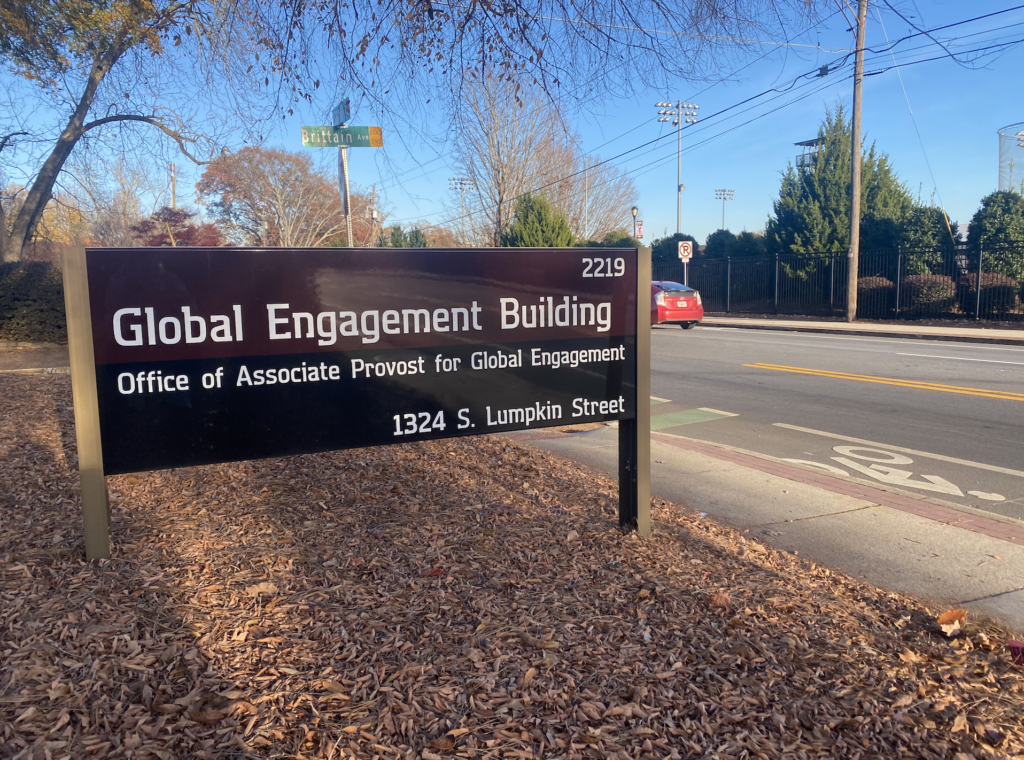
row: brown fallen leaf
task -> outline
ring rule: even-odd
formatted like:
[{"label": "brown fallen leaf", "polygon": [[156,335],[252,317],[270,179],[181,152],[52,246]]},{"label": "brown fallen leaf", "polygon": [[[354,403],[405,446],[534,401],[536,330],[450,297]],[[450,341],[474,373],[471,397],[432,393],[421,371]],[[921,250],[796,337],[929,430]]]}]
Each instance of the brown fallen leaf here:
[{"label": "brown fallen leaf", "polygon": [[956,717],[950,730],[951,733],[965,732],[969,731],[969,725],[966,717],[963,713],[959,713]]},{"label": "brown fallen leaf", "polygon": [[731,604],[731,600],[728,594],[722,593],[717,593],[711,597],[711,605],[714,607],[718,607],[728,609]]},{"label": "brown fallen leaf", "polygon": [[439,576],[443,574],[443,570],[437,567],[433,567],[432,569],[420,571],[419,576],[422,577],[435,577]]},{"label": "brown fallen leaf", "polygon": [[250,586],[245,589],[246,594],[254,597],[263,594],[276,594],[280,590],[273,583],[267,582],[263,582]]},{"label": "brown fallen leaf", "polygon": [[954,637],[960,633],[967,614],[967,610],[957,609],[949,610],[938,617],[936,621],[948,639]]},{"label": "brown fallen leaf", "polygon": [[206,725],[213,725],[226,718],[226,713],[219,710],[197,710],[186,713],[190,720]]},{"label": "brown fallen leaf", "polygon": [[537,674],[537,669],[531,666],[524,675],[522,686],[525,687],[529,685]]},{"label": "brown fallen leaf", "polygon": [[1024,667],[1024,642],[1013,640],[1007,640],[1007,646],[1011,656],[1011,660],[1013,664],[1019,667]]},{"label": "brown fallen leaf", "polygon": [[456,742],[446,739],[434,739],[427,743],[429,747],[442,751],[450,751],[454,749],[456,745]]},{"label": "brown fallen leaf", "polygon": [[542,640],[529,635],[525,635],[521,638],[525,644],[534,648],[545,650],[552,650],[557,649],[561,646],[558,642],[551,640]]},{"label": "brown fallen leaf", "polygon": [[905,647],[899,655],[899,659],[904,662],[911,664],[922,662],[926,659],[911,650]]}]

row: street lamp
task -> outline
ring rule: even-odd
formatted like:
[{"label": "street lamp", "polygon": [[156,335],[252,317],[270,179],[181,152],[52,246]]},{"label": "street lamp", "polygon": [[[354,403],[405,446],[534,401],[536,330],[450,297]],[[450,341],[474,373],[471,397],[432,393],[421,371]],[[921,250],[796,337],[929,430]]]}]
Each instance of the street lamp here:
[{"label": "street lamp", "polygon": [[459,190],[461,198],[461,229],[462,245],[466,246],[466,230],[465,207],[465,192],[467,187],[474,187],[475,183],[473,179],[468,177],[451,177],[449,181],[450,190]]},{"label": "street lamp", "polygon": [[659,109],[658,122],[666,123],[670,122],[677,130],[677,234],[681,232],[681,194],[684,188],[681,179],[681,129],[684,122],[688,125],[697,123],[699,105],[680,100],[675,102],[667,101],[660,101],[654,105]]},{"label": "street lamp", "polygon": [[735,191],[731,189],[715,189],[715,198],[722,200],[722,224],[721,229],[725,231],[725,205],[726,201],[734,200],[735,195]]},{"label": "street lamp", "polygon": [[636,239],[636,220],[638,213],[638,207],[634,205],[631,209],[631,213],[633,218],[633,238]]}]

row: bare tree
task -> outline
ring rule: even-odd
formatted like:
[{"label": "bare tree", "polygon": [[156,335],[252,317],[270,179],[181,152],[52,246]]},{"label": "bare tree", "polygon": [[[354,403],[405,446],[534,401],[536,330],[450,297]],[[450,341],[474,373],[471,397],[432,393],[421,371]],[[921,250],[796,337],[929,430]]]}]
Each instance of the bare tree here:
[{"label": "bare tree", "polygon": [[[265,246],[308,247],[343,244],[346,226],[337,185],[306,154],[252,147],[247,147],[236,153],[224,154],[207,166],[197,186],[198,195],[236,243]],[[375,243],[375,226],[379,224],[371,215],[372,195],[356,191],[352,193],[353,231],[353,247],[369,246]]]},{"label": "bare tree", "polygon": [[[498,245],[502,234],[511,223],[516,199],[528,192],[543,196],[552,208],[567,219],[575,237],[582,239],[599,239],[609,232],[626,230],[630,219],[629,210],[636,197],[636,190],[631,178],[620,170],[584,154],[578,146],[578,138],[567,130],[555,107],[536,88],[521,88],[507,80],[491,79],[475,83],[467,92],[467,106],[455,148],[456,168],[465,177],[466,215],[470,220],[468,237]],[[460,186],[457,207],[451,210],[462,225],[463,201]]]},{"label": "bare tree", "polygon": [[35,235],[58,178],[75,149],[84,141],[110,142],[110,150],[124,149],[115,141],[155,141],[158,135],[175,144],[182,153],[196,161],[208,156],[228,130],[237,130],[238,121],[252,125],[279,109],[282,87],[288,87],[291,98],[305,94],[299,85],[302,56],[288,40],[294,9],[266,0],[64,0],[42,3],[32,0],[6,0],[0,7],[0,61],[14,76],[4,83],[4,101],[22,108],[0,110],[0,170],[27,189],[16,214],[9,221],[0,207],[0,259],[16,261]]},{"label": "bare tree", "polygon": [[[0,62],[14,76],[0,86],[0,184],[19,183],[27,192],[13,220],[0,205],[0,260],[18,260],[33,237],[62,170],[79,143],[92,140],[117,153],[128,143],[165,141],[196,161],[209,161],[238,132],[258,144],[265,120],[291,112],[296,102],[311,101],[323,80],[362,94],[373,109],[395,128],[439,105],[458,113],[467,102],[463,92],[470,77],[532,83],[550,100],[577,101],[620,89],[622,82],[654,86],[707,76],[729,65],[730,53],[761,44],[756,38],[785,39],[792,16],[814,17],[827,0],[610,0],[581,4],[571,0],[511,0],[436,4],[431,0],[380,0],[373,4],[332,0],[293,2],[266,0],[5,0],[0,6]],[[507,217],[508,198],[500,198],[498,222]]]}]

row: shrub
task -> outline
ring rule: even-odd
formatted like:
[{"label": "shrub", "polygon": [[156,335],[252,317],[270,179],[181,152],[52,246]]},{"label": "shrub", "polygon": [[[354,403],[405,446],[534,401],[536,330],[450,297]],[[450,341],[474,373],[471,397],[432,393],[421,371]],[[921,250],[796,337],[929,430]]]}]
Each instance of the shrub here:
[{"label": "shrub", "polygon": [[52,263],[32,261],[0,264],[0,340],[63,343],[67,342],[62,278],[60,266]]},{"label": "shrub", "polygon": [[[980,301],[981,315],[987,317],[1004,314],[1013,310],[1019,305],[1018,292],[1019,286],[1017,281],[1010,276],[993,272],[981,272],[981,297]],[[978,274],[966,274],[959,279],[958,297],[961,308],[966,314],[973,314],[978,306]]]},{"label": "shrub", "polygon": [[888,312],[893,302],[894,285],[892,281],[887,278],[879,276],[859,277],[857,287],[858,312],[863,311],[865,315],[876,316],[880,312]]},{"label": "shrub", "polygon": [[891,294],[894,286],[892,281],[884,277],[876,276],[864,277],[858,279],[858,298],[862,295],[872,296],[877,293],[884,293]]},{"label": "shrub", "polygon": [[900,302],[908,309],[916,309],[923,312],[929,312],[940,313],[953,311],[956,304],[957,288],[952,278],[944,275],[922,275],[911,275],[903,279],[900,286]]}]

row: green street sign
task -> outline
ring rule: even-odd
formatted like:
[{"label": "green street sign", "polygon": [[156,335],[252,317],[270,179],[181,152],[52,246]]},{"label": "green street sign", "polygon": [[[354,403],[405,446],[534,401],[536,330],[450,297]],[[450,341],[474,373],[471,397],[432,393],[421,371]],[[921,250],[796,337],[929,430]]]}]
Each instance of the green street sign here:
[{"label": "green street sign", "polygon": [[368,147],[375,148],[383,146],[382,128],[377,126],[355,126],[345,127],[323,126],[303,126],[301,129],[302,147]]}]

